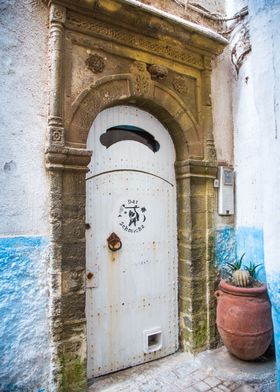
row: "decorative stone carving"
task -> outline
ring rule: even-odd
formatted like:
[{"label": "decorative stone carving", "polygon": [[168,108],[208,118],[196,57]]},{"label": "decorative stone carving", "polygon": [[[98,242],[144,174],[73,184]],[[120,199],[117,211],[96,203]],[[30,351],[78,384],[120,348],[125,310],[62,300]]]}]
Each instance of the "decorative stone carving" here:
[{"label": "decorative stone carving", "polygon": [[61,142],[62,138],[62,133],[60,129],[52,129],[52,141],[55,142]]},{"label": "decorative stone carving", "polygon": [[136,61],[135,61],[132,66],[132,68],[134,68],[138,70],[140,72],[146,72],[146,64],[144,62]]},{"label": "decorative stone carving", "polygon": [[50,144],[56,144],[63,145],[64,143],[64,128],[60,127],[50,127]]},{"label": "decorative stone carving", "polygon": [[134,77],[134,87],[136,91],[136,93],[140,95],[147,94],[149,91],[151,82],[150,75],[147,71],[146,63],[137,61],[132,64],[130,68],[131,72]]},{"label": "decorative stone carving", "polygon": [[95,53],[90,55],[85,62],[85,63],[90,70],[94,73],[102,73],[105,67],[105,62],[103,58],[99,55]]},{"label": "decorative stone carving", "polygon": [[[160,34],[161,26],[151,35],[151,31],[142,31],[138,26],[138,33],[129,28],[114,26],[110,11],[106,22],[98,19],[98,12],[90,12],[91,18],[70,10],[72,6],[77,9],[86,2],[66,0],[60,3],[71,5],[66,12],[63,7],[52,4],[50,16],[50,89],[49,145],[46,151],[46,164],[50,174],[50,210],[51,242],[50,263],[53,271],[51,284],[53,292],[52,335],[55,350],[62,353],[71,345],[73,353],[81,364],[85,364],[85,351],[81,345],[85,342],[84,329],[84,294],[78,295],[74,290],[66,297],[61,290],[61,284],[68,281],[64,272],[72,269],[68,255],[74,254],[75,268],[79,268],[82,282],[85,271],[84,211],[85,199],[85,175],[92,153],[85,150],[88,132],[95,116],[104,108],[129,99],[137,104],[145,104],[148,111],[150,102],[154,101],[161,119],[167,119],[174,142],[178,160],[190,158],[203,159],[203,147],[208,149],[206,155],[214,161],[214,146],[211,139],[206,147],[203,143],[203,128],[190,118],[189,112],[197,113],[196,92],[198,86],[201,96],[201,86],[194,77],[180,76],[174,80],[174,88],[183,95],[183,99],[170,91],[163,83],[156,83],[150,79],[161,80],[167,76],[167,70],[153,65],[147,70],[147,62],[157,61],[146,59],[156,56],[161,58],[161,63],[166,60],[178,63],[181,69],[186,65],[200,71],[208,67],[203,56],[208,56],[209,50],[197,52],[191,50],[192,42],[183,43],[164,39],[169,33]],[[185,230],[194,231],[192,247],[201,249],[200,253],[211,254],[210,235],[211,231],[209,209],[203,218],[209,225],[202,235],[195,236],[195,228],[185,226],[193,206],[193,215],[205,210],[205,197],[213,198],[214,190],[211,184],[216,175],[212,173],[208,163],[204,161],[187,162],[189,172],[184,171],[178,179],[178,222],[180,232]],[[82,68],[88,66],[92,73],[102,74],[106,60],[94,52],[105,50],[118,56],[111,69],[110,76],[98,78],[92,86],[88,85],[85,93],[81,92],[81,98],[65,94],[63,86],[71,86],[71,72],[76,72],[76,68],[71,68],[71,50],[69,40],[65,39],[65,32],[75,35],[75,39],[82,47],[92,51]],[[67,381],[66,390],[86,389],[85,369],[81,367],[81,372],[73,382],[71,377],[66,377]],[[60,359],[58,355],[53,362],[58,365],[58,371],[53,376],[54,384],[59,384],[62,374],[70,375],[74,367],[66,361],[60,369]],[[196,332],[202,328],[194,321],[192,334],[189,339],[182,338],[181,345],[186,348],[188,343],[195,351]],[[185,237],[179,241],[179,251],[189,246]],[[203,40],[191,32],[197,50]],[[79,75],[78,71],[75,77],[89,78],[89,72],[85,73],[83,69]],[[140,19],[136,9],[130,9],[135,21]],[[68,311],[70,303],[75,312],[75,321]],[[214,320],[205,335],[205,340],[214,328]],[[180,262],[185,263],[183,250],[180,251]],[[209,183],[208,189],[201,179],[202,175]],[[197,314],[205,314],[205,308],[196,310]],[[165,22],[172,34],[173,27],[169,22]],[[183,314],[185,304],[181,304],[181,319]],[[202,287],[207,287],[207,282],[201,281]],[[192,304],[192,294],[186,298]],[[77,232],[81,240],[76,244]],[[201,269],[206,258],[201,258]],[[73,99],[77,99],[70,108],[70,103]],[[190,317],[195,319],[196,314],[190,313]],[[130,74],[127,73],[128,62],[130,66]],[[197,194],[206,196],[195,199]],[[180,334],[184,336],[184,324]],[[202,218],[194,216],[195,222]],[[208,343],[200,340],[199,345]],[[128,21],[135,31],[135,25]],[[134,61],[135,57],[144,61]],[[67,110],[70,114],[67,121]],[[61,335],[62,329],[66,334]],[[62,388],[56,385],[56,389]]]},{"label": "decorative stone carving", "polygon": [[50,10],[50,21],[51,23],[56,22],[64,24],[66,20],[66,10],[64,7],[54,4],[52,4]]},{"label": "decorative stone carving", "polygon": [[160,65],[152,64],[147,67],[148,72],[151,74],[152,79],[157,79],[161,80],[166,79],[166,78],[168,74],[168,69],[165,67]]},{"label": "decorative stone carving", "polygon": [[188,94],[189,92],[189,87],[188,78],[186,78],[182,76],[175,76],[173,80],[173,86],[176,91],[181,94]]},{"label": "decorative stone carving", "polygon": [[177,75],[172,79],[172,83],[174,90],[182,96],[183,96],[184,101],[187,102],[188,109],[192,114],[197,121],[198,121],[198,115],[199,117],[197,102],[197,80],[194,78],[181,75]]},{"label": "decorative stone carving", "polygon": [[208,161],[208,162],[212,163],[216,163],[217,158],[216,154],[216,150],[214,144],[215,143],[209,142],[211,143],[207,143],[206,150],[206,154],[205,154]]},{"label": "decorative stone carving", "polygon": [[48,120],[49,132],[49,145],[63,145],[65,140],[64,139],[63,114],[63,81],[62,83],[63,75],[63,71],[64,37],[64,25],[66,18],[66,10],[64,7],[53,4],[51,4],[50,11],[50,31],[49,42],[50,64],[51,64],[50,71],[50,82],[49,105],[49,116]]},{"label": "decorative stone carving", "polygon": [[204,59],[204,65],[205,69],[210,70],[212,69],[211,58],[212,57],[205,56]]},{"label": "decorative stone carving", "polygon": [[203,59],[201,55],[190,51],[191,50],[182,50],[181,47],[174,45],[163,43],[156,39],[151,37],[145,37],[136,33],[131,33],[127,30],[122,29],[102,22],[97,20],[93,21],[89,19],[81,17],[76,14],[69,12],[67,19],[67,26],[71,29],[87,33],[87,34],[100,36],[106,39],[110,39],[123,45],[125,42],[125,45],[133,48],[137,47],[139,50],[143,50],[154,54],[155,53],[164,57],[170,58],[194,67],[200,69],[204,69]]}]

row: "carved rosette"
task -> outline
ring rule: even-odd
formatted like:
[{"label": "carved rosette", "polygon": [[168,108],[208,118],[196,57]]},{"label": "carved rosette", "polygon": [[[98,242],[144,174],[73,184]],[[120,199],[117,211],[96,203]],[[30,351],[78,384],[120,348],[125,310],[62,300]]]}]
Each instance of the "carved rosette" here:
[{"label": "carved rosette", "polygon": [[134,81],[134,85],[135,93],[138,95],[145,95],[149,93],[151,84],[151,77],[149,72],[147,72],[147,68],[146,64],[142,62],[137,61],[132,64],[130,68]]},{"label": "carved rosette", "polygon": [[49,117],[48,121],[49,131],[49,145],[56,145],[63,146],[65,141],[64,138],[64,130],[62,118],[57,116],[51,116],[53,117]]},{"label": "carved rosette", "polygon": [[99,55],[95,53],[90,55],[85,62],[86,66],[94,73],[96,74],[98,73],[102,73],[105,67],[105,62],[103,58]]},{"label": "carved rosette", "polygon": [[60,127],[51,127],[49,128],[50,136],[50,144],[60,145],[64,145],[64,128]]}]

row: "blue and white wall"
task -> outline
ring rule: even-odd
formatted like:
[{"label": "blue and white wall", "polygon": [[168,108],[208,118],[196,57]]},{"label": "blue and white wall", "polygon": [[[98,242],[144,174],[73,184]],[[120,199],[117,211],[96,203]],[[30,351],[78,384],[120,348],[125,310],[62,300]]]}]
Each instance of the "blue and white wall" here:
[{"label": "blue and white wall", "polygon": [[[230,22],[227,28],[233,32],[228,36],[230,44],[225,50],[223,54],[215,60],[212,80],[213,108],[215,144],[217,151],[217,157],[220,164],[233,166],[236,174],[236,197],[235,202],[236,212],[234,218],[217,216],[216,249],[216,262],[222,271],[225,267],[227,262],[231,262],[241,257],[245,253],[243,263],[247,265],[251,262],[262,265],[259,269],[259,279],[265,281],[263,238],[262,211],[262,192],[263,188],[262,181],[259,175],[262,165],[260,157],[261,143],[258,127],[257,111],[254,100],[251,66],[252,58],[248,53],[238,73],[231,60],[232,50],[236,51],[236,58],[246,51],[248,43],[244,31],[249,28],[248,17],[237,21]],[[248,5],[248,0],[238,0],[234,1],[225,1],[227,17],[231,17]]]},{"label": "blue and white wall", "polygon": [[[40,392],[52,390],[49,381],[51,349],[49,338],[48,307],[49,303],[48,282],[48,252],[49,238],[48,215],[48,179],[44,164],[44,152],[47,118],[48,87],[47,46],[47,31],[48,9],[38,0],[1,0],[0,5],[0,106],[1,110],[0,121],[1,140],[0,145],[0,373],[0,391]],[[249,0],[249,16],[247,22],[249,28],[252,50],[246,57],[237,75],[230,62],[230,48],[215,61],[212,80],[214,129],[215,143],[219,162],[234,165],[236,173],[236,219],[217,217],[216,249],[217,263],[223,265],[246,252],[245,261],[265,264],[260,274],[260,279],[267,280],[272,304],[279,373],[280,376],[280,264],[278,255],[280,226],[280,118],[279,112],[280,82],[280,0]],[[229,17],[247,4],[248,0],[225,0]],[[232,46],[243,33],[237,28]],[[214,5],[221,9],[221,1],[209,2]]]},{"label": "blue and white wall", "polygon": [[[280,32],[279,28],[280,14],[280,0],[240,0],[232,2],[227,0],[227,13],[231,16],[245,5],[249,5],[249,16],[236,27],[232,35],[231,50],[237,40],[246,47],[242,33],[242,28],[248,26],[251,51],[244,59],[238,73],[234,70],[232,88],[232,109],[234,144],[234,166],[236,173],[236,207],[235,228],[221,229],[218,233],[216,245],[218,263],[223,263],[229,254],[239,256],[246,251],[245,260],[263,264],[259,279],[267,281],[272,306],[278,371],[280,381],[280,268],[279,257],[280,209],[280,73]],[[230,239],[225,247],[226,239]],[[239,45],[238,50],[243,50]]]},{"label": "blue and white wall", "polygon": [[279,261],[280,227],[280,54],[279,50],[280,44],[280,32],[279,28],[280,14],[280,0],[249,0],[250,15],[250,29],[252,48],[252,68],[254,96],[254,104],[257,109],[257,131],[259,135],[261,147],[259,151],[261,164],[259,176],[262,186],[262,197],[264,256],[268,287],[271,301],[277,357],[278,379],[278,387],[280,391],[280,265]]},{"label": "blue and white wall", "polygon": [[13,391],[30,392],[47,391],[50,368],[50,356],[48,310],[48,181],[44,165],[44,148],[46,131],[48,94],[47,85],[48,79],[47,56],[47,10],[39,1],[25,0],[0,1],[0,80],[1,90],[0,99],[1,103],[0,128],[1,137],[0,148],[0,266],[0,390],[7,392]]}]

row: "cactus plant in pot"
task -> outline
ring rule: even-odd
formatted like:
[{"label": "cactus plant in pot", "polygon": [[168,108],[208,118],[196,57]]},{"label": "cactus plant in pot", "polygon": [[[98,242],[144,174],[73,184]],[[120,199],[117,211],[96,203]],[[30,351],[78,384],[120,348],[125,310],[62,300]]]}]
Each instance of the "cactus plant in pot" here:
[{"label": "cactus plant in pot", "polygon": [[228,279],[222,279],[215,294],[217,299],[217,316],[216,321],[219,333],[224,344],[231,353],[243,360],[253,360],[264,354],[271,342],[272,336],[272,327],[271,308],[267,292],[266,284],[262,283],[257,280],[257,272],[259,265],[251,264],[242,268],[243,254],[241,258],[233,263],[228,263]]}]

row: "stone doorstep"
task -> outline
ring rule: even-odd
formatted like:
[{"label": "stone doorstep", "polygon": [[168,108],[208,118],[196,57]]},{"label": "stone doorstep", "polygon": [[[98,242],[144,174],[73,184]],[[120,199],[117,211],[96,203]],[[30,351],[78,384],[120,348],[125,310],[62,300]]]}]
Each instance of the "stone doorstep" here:
[{"label": "stone doorstep", "polygon": [[256,361],[252,362],[245,362],[240,360],[229,354],[225,347],[210,351],[206,351],[195,356],[188,353],[179,352],[159,360],[151,362],[104,376],[91,380],[89,384],[88,392],[97,392],[101,391],[108,392],[174,392],[178,391],[193,392],[205,392],[209,391],[224,392],[232,391],[241,392],[277,392],[275,362],[271,359],[261,362]]}]

